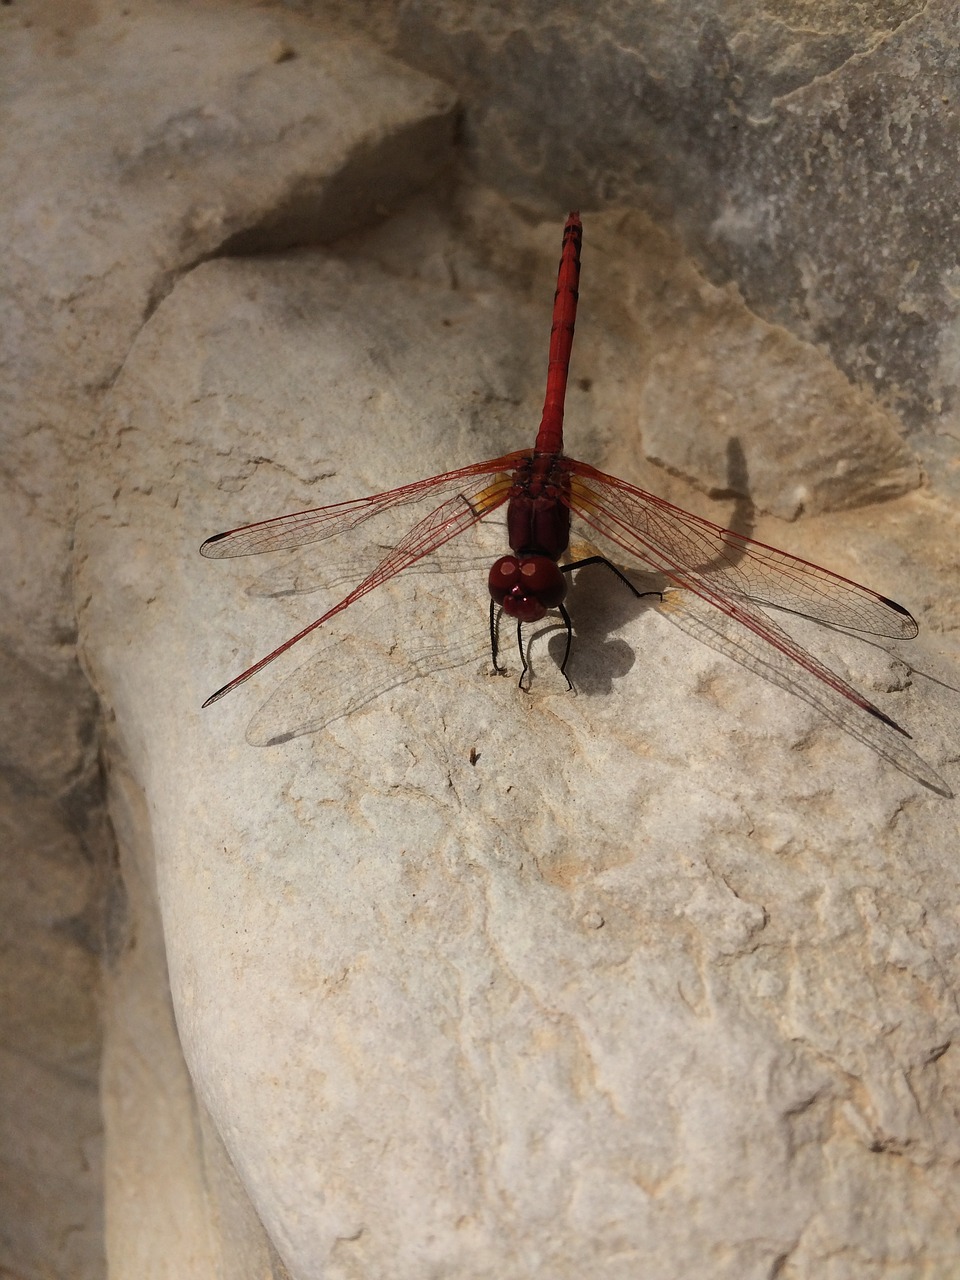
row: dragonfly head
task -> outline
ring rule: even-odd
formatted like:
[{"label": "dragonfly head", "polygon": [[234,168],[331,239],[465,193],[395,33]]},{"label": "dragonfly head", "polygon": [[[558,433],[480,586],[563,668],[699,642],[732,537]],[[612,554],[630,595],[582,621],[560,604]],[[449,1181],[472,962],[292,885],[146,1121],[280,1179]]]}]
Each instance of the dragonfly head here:
[{"label": "dragonfly head", "polygon": [[497,560],[490,570],[488,584],[491,596],[507,615],[521,622],[535,622],[543,618],[548,610],[557,607],[562,601],[566,592],[566,581],[555,561],[544,555],[507,555]]}]

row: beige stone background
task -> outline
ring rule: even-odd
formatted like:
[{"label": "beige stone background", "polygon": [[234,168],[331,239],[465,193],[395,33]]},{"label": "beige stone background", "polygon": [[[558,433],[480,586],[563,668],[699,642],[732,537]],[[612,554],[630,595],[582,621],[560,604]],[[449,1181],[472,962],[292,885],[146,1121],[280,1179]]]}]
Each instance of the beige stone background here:
[{"label": "beige stone background", "polygon": [[0,1067],[0,1275],[15,1277],[658,1277],[904,1280],[958,1275],[957,848],[955,804],[789,693],[697,641],[697,620],[633,605],[585,574],[574,589],[576,698],[551,679],[550,637],[541,638],[533,696],[487,674],[484,570],[500,544],[495,527],[377,600],[203,714],[202,697],[309,619],[363,559],[364,549],[217,565],[195,554],[202,538],[232,524],[375,491],[530,443],[537,419],[560,228],[570,206],[584,211],[584,270],[568,419],[568,451],[684,506],[871,585],[907,605],[922,624],[917,642],[881,648],[808,626],[801,638],[910,730],[917,755],[956,791],[958,726],[958,6],[860,6],[317,4],[14,3],[1,7],[4,456],[0,472],[3,881]]}]

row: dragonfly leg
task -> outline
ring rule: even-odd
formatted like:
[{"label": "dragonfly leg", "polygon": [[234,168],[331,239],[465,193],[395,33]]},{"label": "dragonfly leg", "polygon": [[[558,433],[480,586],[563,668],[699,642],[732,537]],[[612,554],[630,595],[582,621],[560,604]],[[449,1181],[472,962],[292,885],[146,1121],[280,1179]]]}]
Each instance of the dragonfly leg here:
[{"label": "dragonfly leg", "polygon": [[617,576],[620,581],[638,598],[650,595],[657,595],[662,602],[663,593],[659,591],[640,592],[634,585],[614,564],[604,557],[596,555],[571,563],[559,566],[562,573],[572,572],[588,565],[599,564],[606,567]]},{"label": "dragonfly leg", "polygon": [[573,685],[566,671],[566,667],[570,656],[572,643],[572,625],[571,620],[567,611],[562,603],[558,605],[558,610],[564,622],[566,630],[566,646],[564,655],[560,670],[567,682],[569,691],[573,692]]},{"label": "dragonfly leg", "polygon": [[490,625],[490,631],[491,651],[493,666],[495,671],[502,674],[502,669],[499,664],[498,658],[499,650],[497,607],[495,601],[491,598],[490,605],[490,613],[489,617]]},{"label": "dragonfly leg", "polygon": [[529,671],[529,667],[524,650],[522,635],[522,622],[518,621],[517,626],[517,637],[518,647],[522,668],[521,676],[518,682],[518,686],[521,690],[524,689],[524,680]]}]

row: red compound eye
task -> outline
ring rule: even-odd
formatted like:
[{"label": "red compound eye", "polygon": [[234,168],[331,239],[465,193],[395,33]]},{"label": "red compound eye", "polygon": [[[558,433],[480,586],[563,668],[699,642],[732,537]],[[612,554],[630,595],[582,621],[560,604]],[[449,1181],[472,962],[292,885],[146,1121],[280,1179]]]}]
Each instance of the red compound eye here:
[{"label": "red compound eye", "polygon": [[543,618],[549,609],[557,607],[562,601],[566,592],[566,581],[557,564],[548,557],[540,555],[520,556],[507,555],[499,559],[491,568],[488,581],[490,593],[495,602],[502,607],[505,613],[521,622],[534,622]]}]

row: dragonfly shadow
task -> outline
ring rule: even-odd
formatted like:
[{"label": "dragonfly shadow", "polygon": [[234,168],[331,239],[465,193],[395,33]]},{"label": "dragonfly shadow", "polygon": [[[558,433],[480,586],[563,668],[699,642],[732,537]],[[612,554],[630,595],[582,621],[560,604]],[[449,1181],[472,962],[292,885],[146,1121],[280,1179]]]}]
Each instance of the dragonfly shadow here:
[{"label": "dragonfly shadow", "polygon": [[738,438],[734,436],[729,438],[727,444],[727,472],[728,484],[726,489],[713,491],[712,496],[720,500],[728,499],[732,500],[733,506],[728,527],[734,532],[744,537],[752,537],[756,523],[756,507],[750,495],[749,475],[745,454]]},{"label": "dragonfly shadow", "polygon": [[[710,496],[718,501],[729,500],[733,503],[726,527],[741,538],[752,538],[756,525],[756,506],[750,495],[749,474],[745,454],[738,437],[732,436],[727,441],[727,487],[711,489]],[[711,570],[719,568],[730,569],[743,557],[743,549],[735,543],[725,543],[723,553],[695,566],[698,572],[709,575]]]},{"label": "dragonfly shadow", "polygon": [[[671,585],[664,576],[623,564],[615,544],[604,542],[604,549],[614,554],[604,556],[641,594],[634,594],[603,564],[589,565],[576,573],[567,602],[574,626],[573,641],[567,671],[576,690],[587,695],[607,695],[613,691],[613,681],[626,675],[637,662],[637,653],[623,637],[612,635],[659,603],[658,598]],[[714,498],[733,500],[728,527],[740,537],[750,538],[756,525],[756,507],[749,495],[749,478],[745,455],[738,438],[732,436],[727,443],[727,487],[712,492]],[[708,574],[716,568],[730,569],[743,554],[742,548],[735,542],[724,544],[723,553],[695,565],[698,572]],[[548,651],[559,668],[566,650],[566,630],[561,626],[549,626]],[[587,534],[591,540],[597,536],[592,529]]]},{"label": "dragonfly shadow", "polygon": [[[656,576],[618,567],[642,595],[637,596],[603,564],[587,566],[576,573],[567,602],[573,625],[573,636],[567,672],[576,690],[585,695],[609,695],[613,690],[613,682],[627,675],[637,661],[637,653],[622,636],[615,634],[641,616],[658,601],[663,584]],[[559,668],[564,658],[567,640],[565,627],[552,627],[547,647],[551,658]]]},{"label": "dragonfly shadow", "polygon": [[944,689],[956,694],[960,694],[960,687],[952,684],[926,671],[911,664],[900,658],[899,660],[904,662],[911,674],[916,675]]}]

